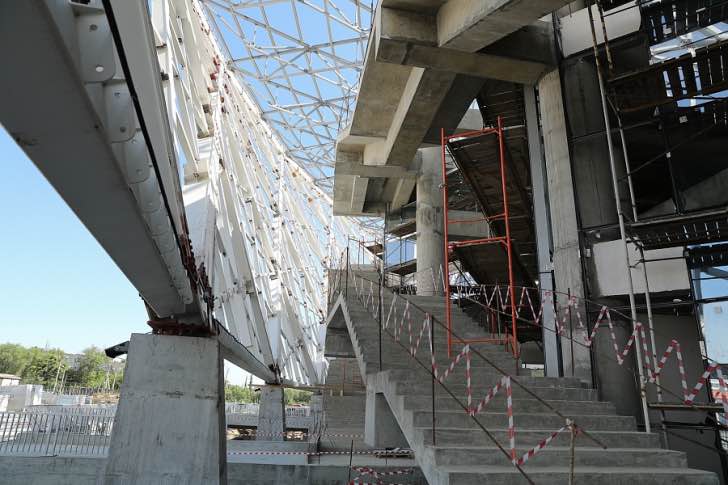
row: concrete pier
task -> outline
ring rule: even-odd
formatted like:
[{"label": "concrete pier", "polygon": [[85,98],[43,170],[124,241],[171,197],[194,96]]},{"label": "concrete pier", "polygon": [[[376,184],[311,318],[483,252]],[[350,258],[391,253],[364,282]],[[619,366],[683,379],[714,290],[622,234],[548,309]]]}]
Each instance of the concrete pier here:
[{"label": "concrete pier", "polygon": [[440,274],[440,269],[444,263],[444,252],[442,180],[441,152],[439,147],[421,149],[422,159],[416,186],[417,195],[416,218],[417,242],[417,267],[416,282],[418,294],[428,296],[443,295],[443,285]]},{"label": "concrete pier", "polygon": [[261,391],[256,439],[266,441],[283,441],[285,438],[284,434],[286,429],[285,402],[284,390],[282,386],[272,385],[266,385]]},{"label": "concrete pier", "polygon": [[219,343],[215,339],[143,334],[132,334],[130,348],[103,483],[107,485],[127,484],[194,483],[218,484],[226,482],[226,459],[223,366]]}]

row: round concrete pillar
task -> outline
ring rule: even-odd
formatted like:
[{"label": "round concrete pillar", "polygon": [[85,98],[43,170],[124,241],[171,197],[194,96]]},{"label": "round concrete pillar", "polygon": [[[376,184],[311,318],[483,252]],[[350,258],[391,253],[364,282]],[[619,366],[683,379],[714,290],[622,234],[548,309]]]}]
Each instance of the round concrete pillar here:
[{"label": "round concrete pillar", "polygon": [[417,180],[416,223],[417,236],[416,257],[417,267],[416,282],[418,294],[428,296],[440,296],[444,294],[441,269],[444,263],[444,251],[443,214],[441,152],[439,147],[421,149],[422,159],[421,165]]}]

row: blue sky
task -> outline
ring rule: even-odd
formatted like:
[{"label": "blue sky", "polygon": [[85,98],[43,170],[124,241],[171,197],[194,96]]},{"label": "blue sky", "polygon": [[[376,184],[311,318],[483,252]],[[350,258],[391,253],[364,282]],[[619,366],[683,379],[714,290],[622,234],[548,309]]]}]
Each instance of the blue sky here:
[{"label": "blue sky", "polygon": [[0,239],[0,252],[3,256],[0,272],[0,292],[3,310],[0,314],[0,342],[10,342],[28,345],[59,347],[68,352],[78,352],[91,345],[106,347],[128,339],[132,332],[148,332],[145,309],[138,293],[55,191],[0,125],[0,220],[3,226]]}]

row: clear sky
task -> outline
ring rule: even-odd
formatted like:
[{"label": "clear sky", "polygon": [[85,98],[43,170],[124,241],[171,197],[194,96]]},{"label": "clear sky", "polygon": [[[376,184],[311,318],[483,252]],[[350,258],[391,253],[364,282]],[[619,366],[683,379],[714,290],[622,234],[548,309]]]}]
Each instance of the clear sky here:
[{"label": "clear sky", "polygon": [[106,347],[127,340],[132,332],[148,332],[145,309],[137,292],[65,203],[0,125],[0,220],[3,228],[0,232],[0,253],[3,257],[0,266],[0,342],[10,342],[28,345],[59,347],[68,352],[78,352],[90,346]]},{"label": "clear sky", "polygon": [[[3,229],[0,233],[0,308],[0,343],[17,343],[27,346],[56,347],[70,353],[77,353],[90,346],[104,348],[128,340],[132,333],[146,333],[150,331],[143,303],[133,286],[0,124],[0,219]],[[247,373],[226,362],[226,377],[231,383],[242,384],[248,377]]]}]

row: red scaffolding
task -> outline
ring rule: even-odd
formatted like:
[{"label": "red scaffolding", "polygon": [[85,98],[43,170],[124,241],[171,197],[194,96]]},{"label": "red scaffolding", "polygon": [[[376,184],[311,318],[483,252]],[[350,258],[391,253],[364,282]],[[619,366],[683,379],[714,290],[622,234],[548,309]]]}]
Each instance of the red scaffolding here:
[{"label": "red scaffolding", "polygon": [[[515,303],[515,286],[513,266],[512,244],[510,227],[506,172],[504,131],[502,119],[498,117],[496,127],[447,136],[442,129],[441,134],[441,158],[443,181],[444,242],[445,299],[446,303],[446,322],[448,330],[448,356],[452,355],[452,326],[451,303],[450,270],[449,266],[451,253],[457,249],[472,246],[490,244],[500,244],[505,248],[508,270],[508,296],[510,303],[502,309],[510,308],[511,328],[510,337],[496,338],[463,339],[467,343],[510,343],[511,351],[518,356],[517,326],[517,309]],[[494,214],[484,214],[484,218],[489,224],[493,221],[503,220],[505,230],[503,235],[467,240],[450,241],[448,233],[449,218],[448,211],[448,192],[446,155],[449,142],[456,139],[460,140],[486,136],[490,135],[497,136],[503,213]]]}]

